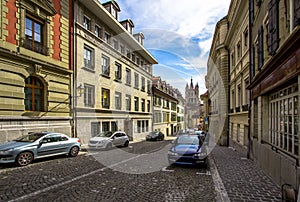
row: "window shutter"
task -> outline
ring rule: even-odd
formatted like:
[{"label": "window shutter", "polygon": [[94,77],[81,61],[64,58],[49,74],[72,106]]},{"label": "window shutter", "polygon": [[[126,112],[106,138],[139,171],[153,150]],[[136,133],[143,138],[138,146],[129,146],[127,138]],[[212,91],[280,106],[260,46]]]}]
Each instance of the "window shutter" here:
[{"label": "window shutter", "polygon": [[264,56],[263,53],[263,27],[262,25],[258,31],[258,46],[257,50],[258,58],[258,66],[259,70],[261,67],[262,69]]},{"label": "window shutter", "polygon": [[300,24],[300,0],[294,0],[294,27],[299,26]]},{"label": "window shutter", "polygon": [[274,55],[279,46],[279,1],[277,0],[272,0],[269,2],[268,9],[268,20],[269,18],[268,31],[267,37],[268,51],[269,55]]}]

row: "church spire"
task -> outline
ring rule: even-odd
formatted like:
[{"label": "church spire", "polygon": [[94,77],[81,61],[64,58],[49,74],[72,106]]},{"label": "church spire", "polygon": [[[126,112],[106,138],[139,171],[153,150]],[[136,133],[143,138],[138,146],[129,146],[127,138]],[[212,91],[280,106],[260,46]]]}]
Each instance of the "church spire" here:
[{"label": "church spire", "polygon": [[191,76],[191,81],[190,88],[193,89],[194,88],[193,84],[193,80]]}]

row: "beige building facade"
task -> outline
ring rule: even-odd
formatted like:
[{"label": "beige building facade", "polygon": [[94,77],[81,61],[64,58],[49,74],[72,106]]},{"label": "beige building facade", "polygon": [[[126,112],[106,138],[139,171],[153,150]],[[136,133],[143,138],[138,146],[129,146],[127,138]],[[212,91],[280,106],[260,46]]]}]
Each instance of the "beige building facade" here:
[{"label": "beige building facade", "polygon": [[145,138],[146,134],[151,131],[152,121],[152,98],[151,94],[152,80],[152,65],[157,63],[156,59],[143,47],[144,35],[141,33],[133,34],[134,23],[130,19],[119,21],[118,16],[121,9],[115,1],[110,1],[103,4],[96,0],[77,0],[75,6],[75,62],[76,66],[74,80],[74,103],[75,107],[74,116],[76,132],[77,136],[81,138],[83,144],[87,144],[89,139],[101,132],[122,130],[126,132],[131,140],[139,140]]},{"label": "beige building facade", "polygon": [[228,49],[230,59],[229,66],[230,81],[229,84],[230,88],[229,93],[230,104],[229,119],[229,136],[233,144],[237,144],[245,148],[248,144],[249,125],[248,120],[249,98],[249,90],[246,90],[250,83],[249,72],[249,15],[248,2],[244,1],[232,0],[229,9],[228,13],[227,18],[229,25],[228,31],[226,37],[225,44]]},{"label": "beige building facade", "polygon": [[168,136],[175,135],[181,126],[179,124],[177,118],[178,118],[177,114],[177,107],[178,101],[176,92],[174,88],[169,84],[168,84],[159,77],[154,77],[152,78],[153,86],[152,84],[153,100],[153,131],[161,131],[164,135]]},{"label": "beige building facade", "polygon": [[217,144],[224,145],[228,145],[228,109],[229,104],[228,93],[229,78],[228,71],[228,51],[225,45],[225,40],[227,35],[228,29],[228,21],[227,17],[222,18],[216,25],[216,26],[208,60],[207,65],[206,86],[208,90],[208,97],[209,113],[209,124],[208,129],[210,134],[214,136]]},{"label": "beige building facade", "polygon": [[61,132],[71,136],[71,127],[72,123],[71,110],[71,85],[72,65],[69,61],[71,56],[72,48],[72,39],[69,33],[72,29],[72,1],[17,1],[0,1],[0,82],[0,142],[10,140],[29,132],[48,131]]}]

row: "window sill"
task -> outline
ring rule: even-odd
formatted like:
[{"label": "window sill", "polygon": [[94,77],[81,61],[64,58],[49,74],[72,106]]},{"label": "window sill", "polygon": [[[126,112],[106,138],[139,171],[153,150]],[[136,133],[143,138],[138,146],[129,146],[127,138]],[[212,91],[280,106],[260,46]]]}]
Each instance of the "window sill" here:
[{"label": "window sill", "polygon": [[126,83],[125,85],[131,87],[131,84]]},{"label": "window sill", "polygon": [[114,79],[115,82],[122,83],[121,79]]},{"label": "window sill", "polygon": [[82,69],[88,71],[92,73],[95,73],[94,67],[93,69],[83,66],[85,67],[82,67]]},{"label": "window sill", "polygon": [[110,79],[110,76],[105,74],[100,74],[101,76],[106,78]]}]

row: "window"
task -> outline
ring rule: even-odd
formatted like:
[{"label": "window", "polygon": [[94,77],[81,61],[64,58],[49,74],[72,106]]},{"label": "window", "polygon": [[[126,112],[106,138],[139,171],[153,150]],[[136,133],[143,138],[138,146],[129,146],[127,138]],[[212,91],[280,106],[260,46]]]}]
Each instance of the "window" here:
[{"label": "window", "polygon": [[137,121],[137,133],[141,133],[141,121]]},{"label": "window", "polygon": [[94,86],[86,84],[84,84],[84,103],[86,107],[94,107],[94,103],[95,95],[94,97],[95,93]]},{"label": "window", "polygon": [[112,123],[111,121],[111,131],[113,132],[118,131],[117,122],[113,121]]},{"label": "window", "polygon": [[116,62],[115,65],[115,80],[116,80],[120,81],[122,76],[121,71],[121,64],[120,64]]},{"label": "window", "polygon": [[110,90],[108,89],[102,88],[102,107],[105,108],[109,109],[110,105]]},{"label": "window", "polygon": [[247,29],[244,33],[244,45],[246,49],[248,46],[248,31]]},{"label": "window", "polygon": [[130,95],[126,95],[126,99],[125,97],[126,101],[126,110],[129,111],[131,110],[131,96]]},{"label": "window", "polygon": [[110,122],[102,122],[102,132],[106,132],[110,130],[109,128],[110,126]]},{"label": "window", "polygon": [[105,56],[102,56],[102,75],[109,76],[110,74],[109,58]]},{"label": "window", "polygon": [[268,51],[269,55],[274,55],[279,46],[279,1],[277,0],[271,0],[268,5],[268,18],[269,22],[268,23],[268,27],[267,32],[268,30],[267,37]]},{"label": "window", "polygon": [[110,35],[107,33],[105,33],[104,36],[104,41],[109,44],[110,44]]},{"label": "window", "polygon": [[299,157],[299,116],[298,112],[299,98],[298,84],[296,83],[288,87],[277,92],[269,96],[270,101],[269,108],[269,123],[270,127],[269,134],[269,139],[273,145],[277,146],[290,153]]},{"label": "window", "polygon": [[93,60],[93,49],[89,48],[91,47],[85,46],[84,47],[84,67],[85,67],[89,69],[94,69]]},{"label": "window", "polygon": [[142,83],[141,90],[144,91],[145,91],[145,78],[143,76],[141,79]]},{"label": "window", "polygon": [[120,52],[123,54],[125,54],[125,49],[124,45],[120,45]]},{"label": "window", "polygon": [[145,99],[141,99],[141,104],[142,112],[145,112]]},{"label": "window", "polygon": [[34,18],[30,16],[26,16],[25,23],[25,36],[24,47],[33,51],[39,53],[46,55],[48,55],[48,49],[45,45],[44,47],[43,41],[44,33],[43,34],[44,23],[41,21]]},{"label": "window", "polygon": [[151,84],[150,80],[147,80],[147,91],[150,95],[151,91]]},{"label": "window", "polygon": [[97,25],[95,25],[95,35],[100,38],[101,38],[101,28]]},{"label": "window", "polygon": [[121,109],[121,105],[122,101],[121,98],[122,94],[120,92],[116,92],[115,95],[115,109],[119,109],[120,110]]},{"label": "window", "polygon": [[126,84],[131,85],[131,70],[127,68],[126,69]]},{"label": "window", "polygon": [[37,78],[35,77],[28,77],[25,81],[25,90],[24,88],[25,94],[25,110],[32,111],[43,111],[44,103],[44,87],[43,83]]},{"label": "window", "polygon": [[241,85],[238,85],[238,96],[237,94],[238,98],[238,107],[242,106],[241,105],[242,100],[241,89]]},{"label": "window", "polygon": [[294,0],[294,27],[299,26],[300,24],[300,1],[298,0]]},{"label": "window", "polygon": [[150,100],[147,100],[147,111],[150,112],[151,107],[150,102],[151,104]]},{"label": "window", "polygon": [[98,122],[92,122],[91,125],[91,133],[92,137],[93,137],[100,133],[100,123]]},{"label": "window", "polygon": [[138,97],[134,97],[134,101],[135,111],[139,111],[139,98]]},{"label": "window", "polygon": [[113,45],[114,49],[118,50],[119,49],[119,45],[117,40],[113,40]]},{"label": "window", "polygon": [[138,73],[134,73],[135,85],[134,86],[135,88],[139,88],[139,77]]},{"label": "window", "polygon": [[258,63],[258,67],[259,69],[262,68],[264,61],[264,54],[263,54],[264,49],[263,42],[264,44],[263,37],[263,27],[262,25],[258,31],[258,45],[257,49]]},{"label": "window", "polygon": [[83,25],[85,29],[90,30],[91,26],[91,23],[90,18],[89,18],[85,16],[84,15],[83,24]]},{"label": "window", "polygon": [[241,48],[240,41],[237,45],[237,54],[238,58],[240,58],[242,54],[241,53]]}]

